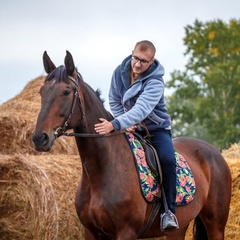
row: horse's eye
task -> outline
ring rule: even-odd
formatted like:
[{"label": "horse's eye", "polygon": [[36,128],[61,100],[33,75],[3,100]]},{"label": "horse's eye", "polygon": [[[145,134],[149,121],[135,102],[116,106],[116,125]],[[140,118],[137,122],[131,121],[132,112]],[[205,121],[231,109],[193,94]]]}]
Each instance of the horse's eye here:
[{"label": "horse's eye", "polygon": [[71,91],[68,89],[64,91],[64,96],[65,96],[69,95]]}]

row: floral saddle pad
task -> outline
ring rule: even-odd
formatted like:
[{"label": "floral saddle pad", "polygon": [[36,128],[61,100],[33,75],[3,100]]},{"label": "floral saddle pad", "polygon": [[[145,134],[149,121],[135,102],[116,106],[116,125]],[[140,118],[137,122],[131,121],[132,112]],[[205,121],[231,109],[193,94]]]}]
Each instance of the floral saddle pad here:
[{"label": "floral saddle pad", "polygon": [[[138,139],[132,133],[128,132],[129,133],[125,133],[130,146],[133,152],[134,157],[137,168],[140,181],[141,190],[144,197],[147,202],[153,202],[160,197],[160,186],[156,174],[152,172],[146,160],[145,153],[142,145]],[[194,178],[191,170],[187,162],[183,156],[177,152],[175,152],[176,164],[176,188],[177,192],[176,197],[176,205],[179,206],[188,204],[194,199],[196,187]]]}]

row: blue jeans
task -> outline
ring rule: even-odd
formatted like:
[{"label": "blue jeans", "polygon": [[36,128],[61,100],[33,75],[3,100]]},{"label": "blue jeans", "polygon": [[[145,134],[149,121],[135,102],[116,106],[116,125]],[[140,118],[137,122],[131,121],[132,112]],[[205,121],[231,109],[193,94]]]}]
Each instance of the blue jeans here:
[{"label": "blue jeans", "polygon": [[158,154],[162,169],[162,183],[165,193],[169,209],[175,214],[175,210],[176,190],[176,167],[175,152],[172,140],[171,130],[161,129],[157,129],[159,130],[149,131],[151,135],[151,142],[152,144],[155,148]]}]

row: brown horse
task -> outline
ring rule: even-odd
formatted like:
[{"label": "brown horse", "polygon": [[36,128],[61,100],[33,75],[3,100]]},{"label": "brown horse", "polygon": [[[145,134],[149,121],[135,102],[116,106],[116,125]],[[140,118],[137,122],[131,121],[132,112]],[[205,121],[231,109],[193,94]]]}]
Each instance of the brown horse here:
[{"label": "brown horse", "polygon": [[109,239],[122,240],[133,240],[139,238],[150,238],[164,236],[169,240],[183,240],[190,222],[195,219],[194,239],[200,239],[223,240],[225,227],[228,217],[231,194],[231,175],[227,164],[219,152],[214,147],[203,141],[187,137],[181,137],[174,140],[175,149],[185,157],[193,173],[196,184],[196,193],[193,201],[187,205],[176,207],[176,214],[180,226],[179,230],[170,232],[161,232],[159,225],[160,218],[159,213],[146,233],[139,235],[140,231],[147,222],[153,205],[146,202],[143,197],[140,189],[138,175],[131,150],[123,133],[119,132],[103,135],[95,134],[94,127],[100,116],[111,121],[112,117],[105,109],[99,95],[88,85],[84,82],[81,76],[76,70],[71,54],[67,51],[65,59],[65,66],[56,67],[45,51],[43,58],[44,66],[48,75],[40,91],[42,104],[32,139],[37,151],[50,151],[55,139],[61,135],[67,135],[66,130],[71,129],[75,130],[68,135],[75,135],[76,141],[82,164],[82,177],[76,193],[75,204],[78,216],[85,230],[85,239],[90,240],[94,239],[105,240]]}]

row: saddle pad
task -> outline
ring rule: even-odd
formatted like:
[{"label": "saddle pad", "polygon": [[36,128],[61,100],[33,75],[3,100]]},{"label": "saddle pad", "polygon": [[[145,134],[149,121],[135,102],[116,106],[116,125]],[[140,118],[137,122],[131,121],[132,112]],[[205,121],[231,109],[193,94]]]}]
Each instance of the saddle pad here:
[{"label": "saddle pad", "polygon": [[[160,198],[160,186],[158,182],[157,176],[153,173],[147,163],[143,147],[140,142],[132,133],[128,132],[129,133],[125,133],[126,137],[133,152],[134,157],[138,172],[140,183],[142,193],[146,201],[151,203]],[[191,170],[185,159],[182,155],[175,151],[176,165],[176,171],[177,175],[176,182],[176,188],[177,192],[176,197],[176,205],[185,205],[191,202],[195,195],[195,190],[196,188],[194,178]]]}]

